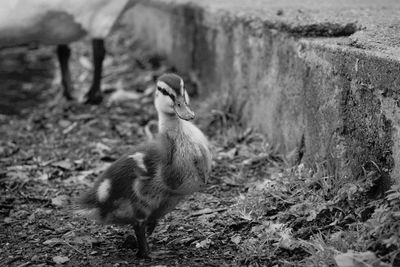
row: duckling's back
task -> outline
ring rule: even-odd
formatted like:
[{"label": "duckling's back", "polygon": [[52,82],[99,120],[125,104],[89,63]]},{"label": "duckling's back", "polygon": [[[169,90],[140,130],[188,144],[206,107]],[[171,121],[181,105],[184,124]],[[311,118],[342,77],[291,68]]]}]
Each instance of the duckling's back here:
[{"label": "duckling's back", "polygon": [[84,213],[104,223],[127,224],[157,220],[172,210],[184,196],[199,190],[206,182],[210,169],[211,156],[206,143],[193,140],[194,134],[184,130],[175,135],[168,133],[162,133],[153,141],[138,147],[135,151],[124,156],[111,165],[98,180],[90,191],[83,197],[81,202],[85,209]]},{"label": "duckling's back", "polygon": [[155,141],[147,143],[139,147],[133,152],[125,155],[111,165],[99,178],[92,189],[82,197],[81,203],[84,208],[84,214],[88,215],[104,223],[131,224],[137,221],[145,220],[160,204],[163,198],[166,198],[168,194],[162,183],[158,182],[157,175],[159,167],[168,164],[167,144],[164,140],[160,139]]}]

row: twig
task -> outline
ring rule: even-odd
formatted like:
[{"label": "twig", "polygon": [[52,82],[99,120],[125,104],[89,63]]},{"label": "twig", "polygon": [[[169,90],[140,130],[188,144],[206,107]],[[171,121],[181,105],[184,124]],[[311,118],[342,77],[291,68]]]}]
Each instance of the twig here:
[{"label": "twig", "polygon": [[19,265],[16,267],[22,267],[30,265],[32,262],[30,261],[27,262]]},{"label": "twig", "polygon": [[84,253],[73,246],[64,240],[62,240],[64,243],[79,253],[83,255],[85,255],[85,253]]},{"label": "twig", "polygon": [[75,122],[73,123],[69,126],[63,130],[63,134],[67,134],[75,128],[78,124],[79,123]]},{"label": "twig", "polygon": [[222,212],[227,210],[227,208],[220,208],[218,209],[213,209],[215,210],[208,209],[204,209],[197,212],[191,214],[185,217],[185,219],[192,217],[195,217],[203,215],[208,214],[219,212]]}]

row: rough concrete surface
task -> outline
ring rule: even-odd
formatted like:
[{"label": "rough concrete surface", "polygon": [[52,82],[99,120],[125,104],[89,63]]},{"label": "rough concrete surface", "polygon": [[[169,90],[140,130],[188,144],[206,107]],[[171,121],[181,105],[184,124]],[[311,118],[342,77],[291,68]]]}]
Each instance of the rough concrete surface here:
[{"label": "rough concrete surface", "polygon": [[266,133],[272,143],[294,161],[302,161],[313,164],[322,164],[341,175],[359,176],[373,172],[400,183],[400,93],[399,89],[400,58],[399,33],[400,2],[394,0],[374,1],[370,0],[336,1],[309,0],[305,1],[241,0],[155,0],[135,6],[124,18],[132,26],[133,34],[167,57],[180,71],[195,73],[201,82],[204,95],[218,94],[223,99],[229,99],[239,106],[242,120]]}]

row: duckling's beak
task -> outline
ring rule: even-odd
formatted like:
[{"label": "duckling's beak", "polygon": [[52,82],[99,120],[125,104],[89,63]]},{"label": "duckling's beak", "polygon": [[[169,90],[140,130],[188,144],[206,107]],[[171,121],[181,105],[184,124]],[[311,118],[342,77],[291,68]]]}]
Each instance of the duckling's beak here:
[{"label": "duckling's beak", "polygon": [[186,103],[184,97],[180,96],[175,99],[174,108],[175,111],[179,118],[185,120],[192,120],[195,118],[195,114],[194,113]]}]

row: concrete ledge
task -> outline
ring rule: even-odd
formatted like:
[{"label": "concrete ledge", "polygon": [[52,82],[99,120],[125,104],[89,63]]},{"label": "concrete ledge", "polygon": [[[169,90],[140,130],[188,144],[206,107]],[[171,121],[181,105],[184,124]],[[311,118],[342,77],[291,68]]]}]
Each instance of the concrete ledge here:
[{"label": "concrete ledge", "polygon": [[[227,98],[233,98],[240,108],[241,119],[266,133],[271,142],[294,161],[302,161],[312,164],[324,164],[331,172],[354,177],[374,173],[380,177],[400,182],[400,65],[397,35],[392,35],[392,30],[399,25],[389,24],[399,14],[400,4],[395,1],[382,1],[378,4],[373,1],[337,1],[333,8],[325,1],[306,1],[301,4],[291,4],[289,0],[275,5],[274,1],[206,0],[201,1],[187,0],[153,0],[135,7],[126,15],[125,20],[132,25],[133,33],[161,54],[165,55],[180,71],[196,73],[202,83],[202,94],[207,95],[216,93]],[[368,17],[365,12],[375,10],[376,17]]]}]

